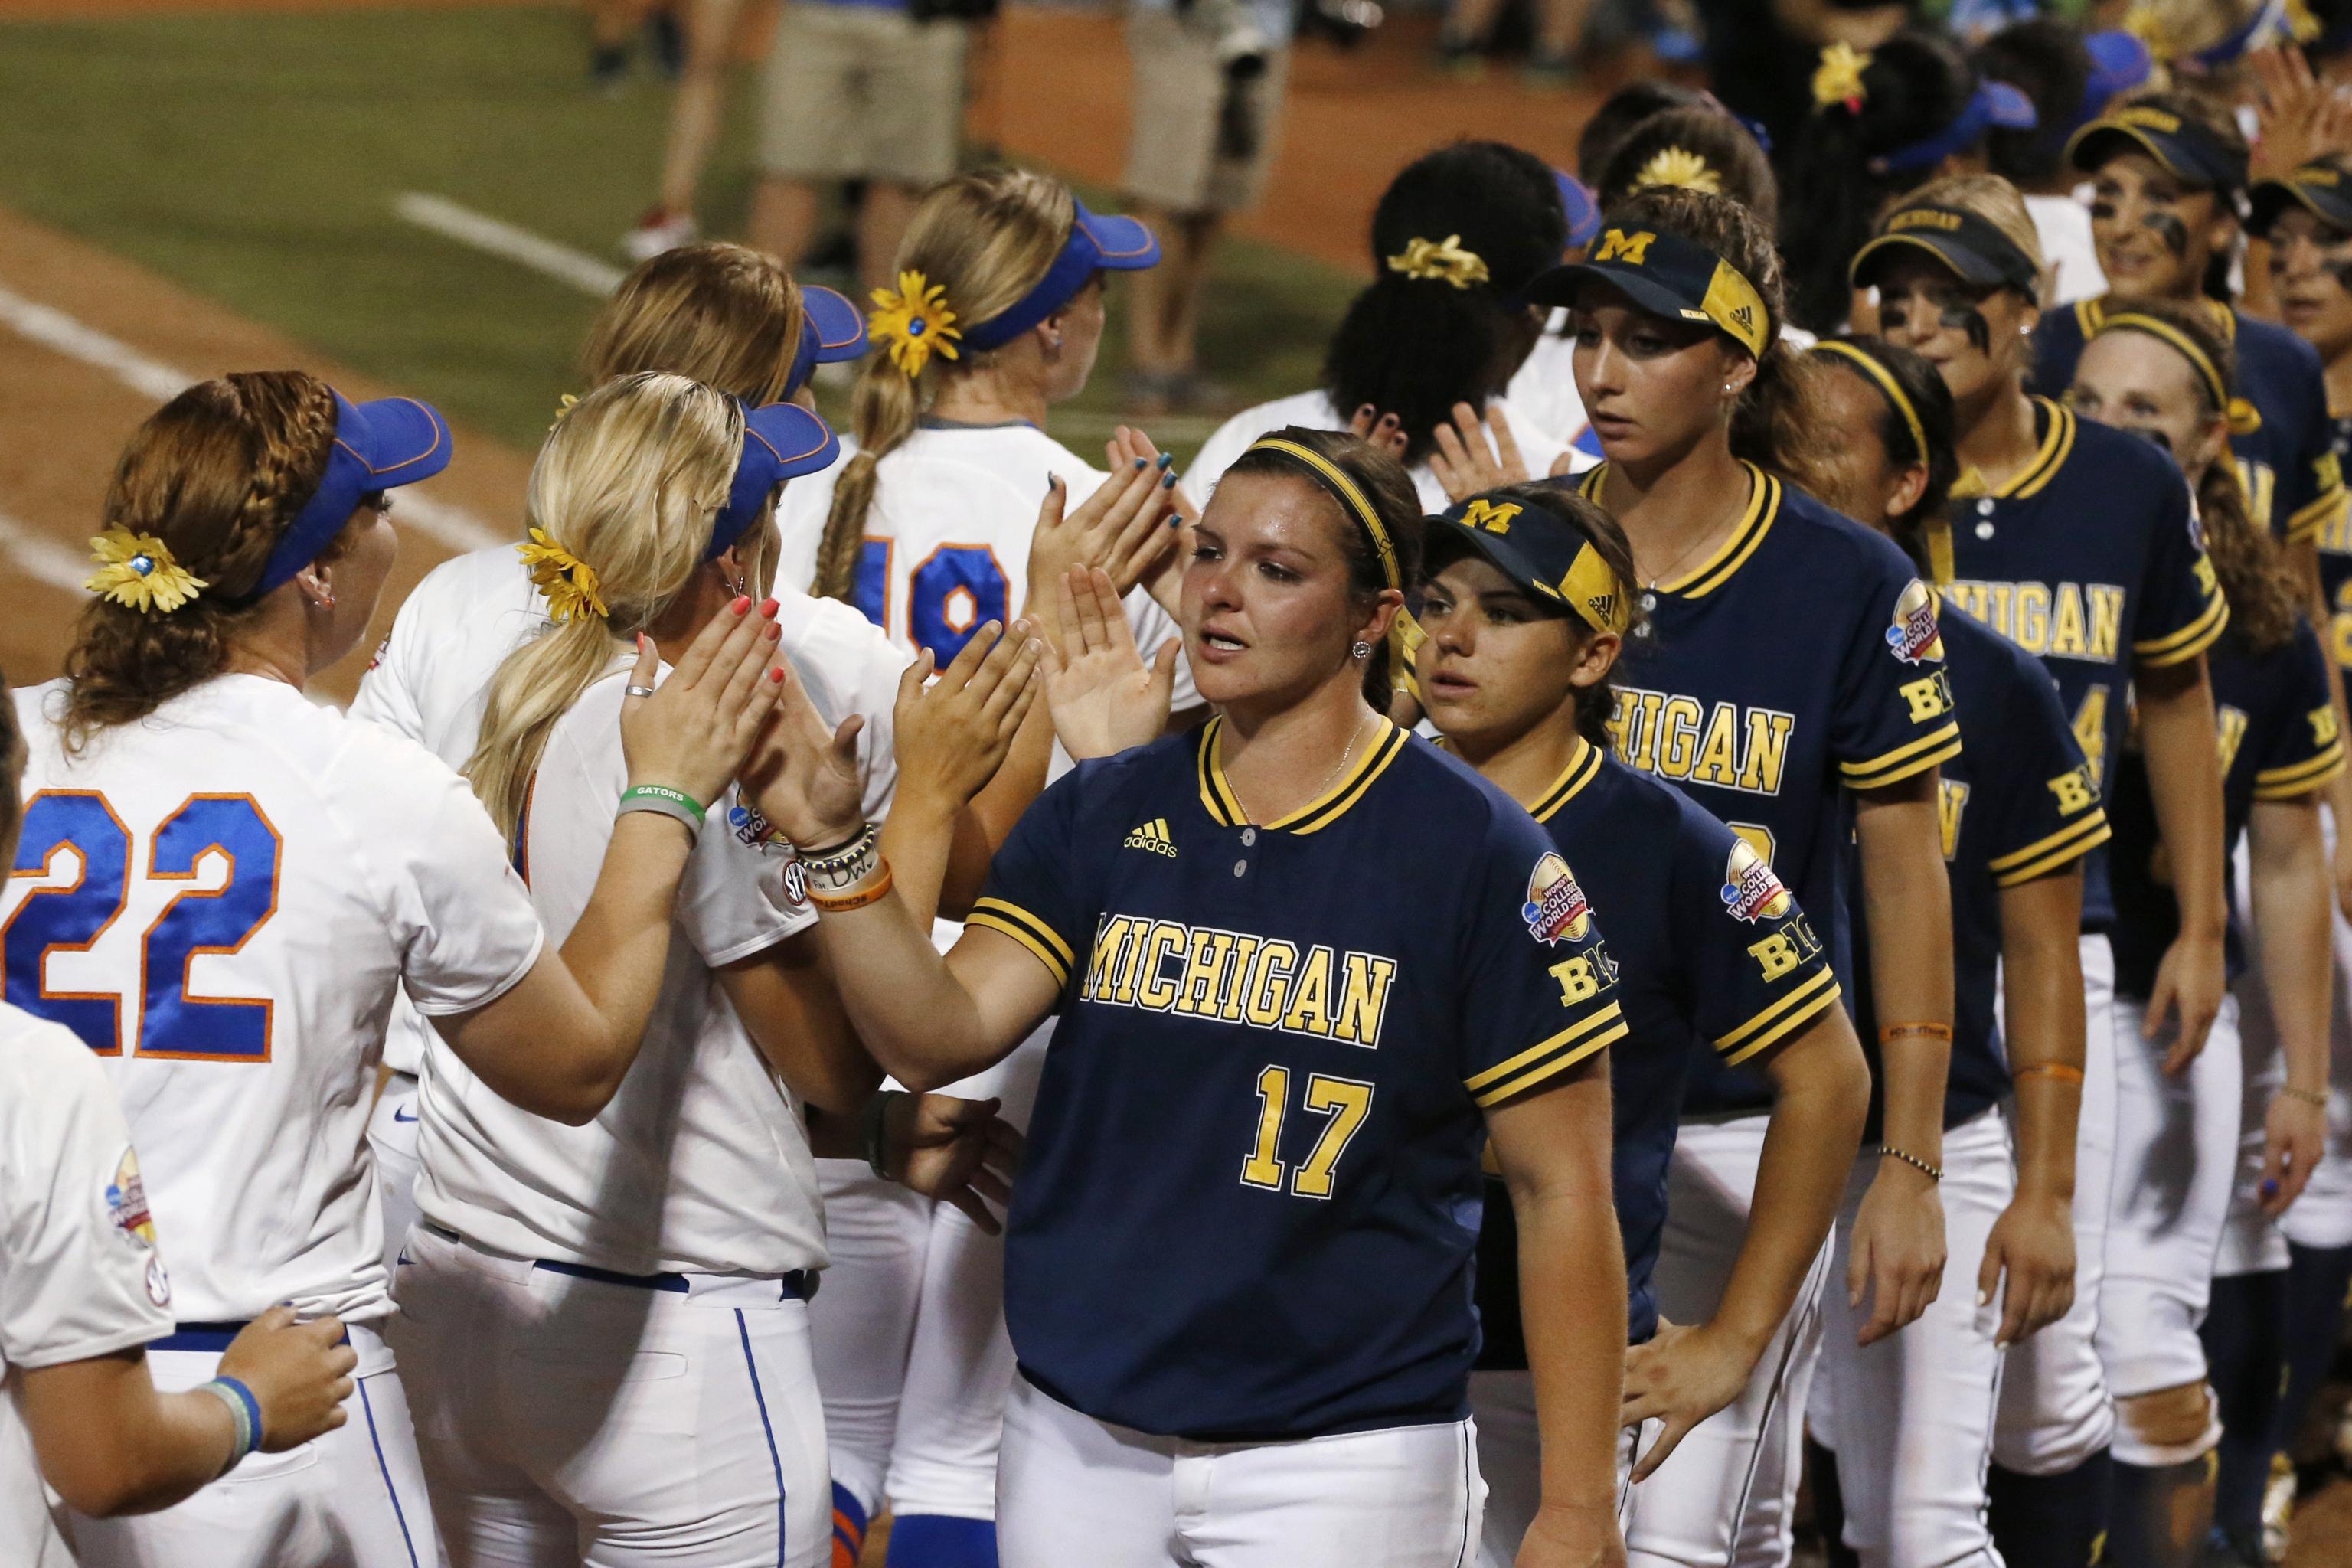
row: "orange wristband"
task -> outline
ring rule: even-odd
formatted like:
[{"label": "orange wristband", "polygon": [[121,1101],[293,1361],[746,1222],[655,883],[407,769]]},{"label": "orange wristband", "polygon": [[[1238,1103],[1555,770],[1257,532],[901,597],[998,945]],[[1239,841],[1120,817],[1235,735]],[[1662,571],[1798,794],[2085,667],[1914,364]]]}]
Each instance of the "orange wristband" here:
[{"label": "orange wristband", "polygon": [[1881,1026],[1878,1032],[1879,1042],[1883,1047],[1902,1037],[1916,1036],[1937,1039],[1948,1045],[1952,1041],[1952,1029],[1948,1025],[1934,1022],[1916,1022],[1887,1025]]},{"label": "orange wristband", "polygon": [[2013,1080],[2020,1080],[2032,1076],[2041,1075],[2080,1087],[2084,1081],[2085,1075],[2083,1070],[2069,1065],[2055,1062],[2036,1064],[2016,1069],[2012,1075]]},{"label": "orange wristband", "polygon": [[855,889],[840,894],[822,893],[812,888],[807,894],[810,903],[822,912],[843,912],[866,907],[878,901],[888,895],[893,887],[893,876],[887,860],[881,860],[877,877]]}]

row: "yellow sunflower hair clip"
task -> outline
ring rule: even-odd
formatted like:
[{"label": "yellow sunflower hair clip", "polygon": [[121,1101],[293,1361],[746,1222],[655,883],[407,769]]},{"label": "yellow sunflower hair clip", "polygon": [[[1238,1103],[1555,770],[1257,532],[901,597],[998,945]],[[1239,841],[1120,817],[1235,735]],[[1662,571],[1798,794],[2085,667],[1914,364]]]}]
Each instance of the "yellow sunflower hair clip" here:
[{"label": "yellow sunflower hair clip", "polygon": [[1679,187],[1717,195],[1722,194],[1722,175],[1709,165],[1702,155],[1677,145],[1660,150],[1643,165],[1631,183],[1635,190],[1652,187]]},{"label": "yellow sunflower hair clip", "polygon": [[84,587],[111,602],[143,612],[168,614],[194,600],[207,584],[177,563],[167,545],[159,538],[114,525],[91,540],[93,556],[100,567],[86,583]]},{"label": "yellow sunflower hair clip", "polygon": [[609,616],[594,570],[535,526],[530,530],[530,542],[516,546],[532,581],[548,600],[551,618],[561,625],[588,614],[603,619]]},{"label": "yellow sunflower hair clip", "polygon": [[1403,251],[1386,259],[1388,268],[1415,280],[1439,280],[1461,290],[1489,280],[1489,269],[1481,256],[1462,247],[1458,233],[1435,242],[1419,237],[1409,240]]},{"label": "yellow sunflower hair clip", "polygon": [[1858,113],[1868,96],[1863,75],[1874,58],[1867,51],[1858,51],[1844,42],[1836,42],[1822,48],[1811,85],[1813,100],[1818,109],[1842,104],[1849,113]]},{"label": "yellow sunflower hair clip", "polygon": [[919,375],[934,352],[951,361],[961,357],[955,342],[963,335],[953,324],[959,317],[947,304],[944,286],[931,284],[920,271],[908,270],[899,274],[898,289],[875,289],[870,296],[877,308],[868,315],[868,334],[872,342],[885,346],[893,363],[910,379]]}]

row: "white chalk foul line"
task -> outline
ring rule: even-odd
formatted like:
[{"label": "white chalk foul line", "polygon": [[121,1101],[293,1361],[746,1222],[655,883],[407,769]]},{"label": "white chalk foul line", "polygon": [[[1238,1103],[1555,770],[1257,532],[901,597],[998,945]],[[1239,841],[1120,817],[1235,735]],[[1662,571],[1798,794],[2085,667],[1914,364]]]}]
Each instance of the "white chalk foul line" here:
[{"label": "white chalk foul line", "polygon": [[612,294],[625,276],[621,268],[597,258],[435,194],[411,192],[399,195],[392,202],[394,213],[405,221],[455,241],[520,265],[592,296],[602,298]]},{"label": "white chalk foul line", "polygon": [[20,570],[37,582],[79,595],[95,567],[91,561],[5,512],[0,512],[0,548]]},{"label": "white chalk foul line", "polygon": [[[133,347],[50,306],[24,297],[0,283],[0,322],[27,340],[108,373],[142,395],[166,402],[201,378],[145,355]],[[404,489],[395,503],[398,519],[455,550],[464,552],[506,543],[509,532],[492,528],[465,509],[428,499],[415,487]]]}]

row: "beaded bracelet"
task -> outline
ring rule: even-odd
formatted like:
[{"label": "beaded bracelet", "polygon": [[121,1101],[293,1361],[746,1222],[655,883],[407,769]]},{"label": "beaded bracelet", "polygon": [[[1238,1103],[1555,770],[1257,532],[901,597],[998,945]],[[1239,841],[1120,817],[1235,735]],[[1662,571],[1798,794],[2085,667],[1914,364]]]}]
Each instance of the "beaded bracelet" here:
[{"label": "beaded bracelet", "polygon": [[1879,1155],[1892,1157],[1914,1167],[1928,1176],[1931,1181],[1940,1183],[1944,1175],[1942,1169],[1904,1151],[1881,1142],[1876,1148]]},{"label": "beaded bracelet", "polygon": [[2020,1080],[2032,1076],[2044,1076],[2080,1087],[2086,1080],[2084,1070],[2067,1064],[2052,1062],[2034,1064],[2015,1069],[2012,1075],[2013,1080]]},{"label": "beaded bracelet", "polygon": [[257,1397],[247,1384],[234,1377],[217,1377],[199,1386],[198,1391],[210,1394],[221,1400],[231,1414],[235,1436],[231,1455],[220,1472],[225,1474],[259,1446],[263,1434],[261,1415]]},{"label": "beaded bracelet", "polygon": [[1878,1031],[1879,1043],[1884,1046],[1899,1037],[1916,1036],[1936,1039],[1948,1045],[1952,1040],[1953,1033],[1949,1025],[1931,1021],[1883,1025]]},{"label": "beaded bracelet", "polygon": [[879,828],[869,823],[846,844],[828,851],[799,854],[795,858],[805,878],[813,899],[820,890],[836,893],[856,888],[874,875],[880,863],[878,849]]},{"label": "beaded bracelet", "polygon": [[625,791],[616,808],[616,817],[636,812],[648,812],[669,816],[686,826],[691,834],[698,834],[707,816],[705,806],[682,792],[662,785],[638,784]]},{"label": "beaded bracelet", "polygon": [[2328,1097],[2325,1091],[2290,1087],[2282,1088],[2279,1091],[2281,1095],[2307,1104],[2323,1110],[2328,1108]]}]

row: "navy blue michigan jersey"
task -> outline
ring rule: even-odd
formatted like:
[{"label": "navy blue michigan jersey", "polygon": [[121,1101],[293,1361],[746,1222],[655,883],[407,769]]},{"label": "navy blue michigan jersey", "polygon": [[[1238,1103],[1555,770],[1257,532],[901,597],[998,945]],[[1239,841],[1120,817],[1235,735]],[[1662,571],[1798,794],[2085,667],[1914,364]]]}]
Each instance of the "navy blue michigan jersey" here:
[{"label": "navy blue michigan jersey", "polygon": [[[2225,842],[2233,850],[2257,801],[2294,799],[2317,791],[2345,771],[2345,749],[2329,689],[2321,640],[2307,624],[2298,621],[2291,641],[2257,655],[2235,637],[2224,637],[2209,660],[2223,775]],[[2114,873],[2119,915],[2113,935],[2119,993],[2142,999],[2150,994],[2157,968],[2179,931],[2178,908],[2166,868],[2144,767],[2137,752],[2126,752],[2115,802]],[[2229,963],[2233,973],[2242,966],[2242,944],[2232,916]]]},{"label": "navy blue michigan jersey", "polygon": [[[2084,420],[2051,399],[2034,399],[2038,452],[2025,467],[1990,493],[1955,498],[1950,530],[1954,580],[1946,591],[1947,601],[2041,658],[2054,680],[2104,803],[2112,797],[2111,761],[2120,750],[2128,712],[2127,689],[2134,668],[2171,666],[2198,657],[2221,634],[2228,612],[2192,519],[2187,483],[2168,456],[2146,439]],[[2114,919],[2104,854],[2086,866],[2085,929],[2105,929]]]},{"label": "navy blue michigan jersey", "polygon": [[[1841,847],[1852,833],[1850,790],[1881,787],[1912,777],[1957,755],[1961,743],[1930,595],[1895,545],[1750,465],[1751,505],[1715,557],[1676,581],[1644,592],[1649,634],[1630,644],[1619,668],[1618,703],[1611,726],[1616,757],[1627,766],[1673,781],[1750,844],[1800,903],[1839,974],[1851,976],[1847,870]],[[1765,1110],[1772,1098],[1761,1075],[1703,1060],[1695,1072],[1685,1108],[1696,1112]],[[1584,494],[1597,497],[1605,466],[1584,480]]]},{"label": "navy blue michigan jersey", "polygon": [[[2341,522],[2347,507],[2339,457],[2333,443],[2322,365],[2315,348],[2288,330],[2208,301],[2215,321],[2231,340],[2237,359],[2236,394],[2252,405],[2259,418],[2259,427],[2232,437],[2231,444],[2252,518],[2282,540],[2300,543]],[[2111,311],[2126,307],[2103,298],[2044,314],[2035,335],[2034,389],[2054,397],[2064,395],[2084,344]]]},{"label": "navy blue michigan jersey", "polygon": [[[2330,611],[2330,624],[2326,637],[2327,651],[2340,668],[2352,669],[2352,508],[2347,508],[2323,524],[2316,537],[2319,570],[2324,595]],[[2340,468],[2347,456],[2352,456],[2352,416],[2332,418],[2330,447]]]},{"label": "navy blue michigan jersey", "polygon": [[[2069,868],[2108,840],[2111,833],[2096,786],[2049,675],[2032,655],[1961,613],[1939,620],[1967,751],[1945,766],[1939,777],[1942,847],[1948,869],[1955,947],[1955,1019],[1943,1124],[1949,1129],[1978,1115],[2006,1096],[2011,1080],[1995,1003],[2002,940],[2001,891]],[[1881,1108],[1876,1065],[1877,1020],[1871,1004],[1868,964],[1860,963],[1856,986],[1858,1031],[1874,1066],[1873,1100],[1865,1142],[1877,1140]]]},{"label": "navy blue michigan jersey", "polygon": [[[1644,1342],[1655,1332],[1657,1315],[1651,1282],[1665,1218],[1668,1168],[1690,1068],[1706,1057],[1744,1063],[1811,1026],[1840,1000],[1840,987],[1818,937],[1794,900],[1750,846],[1678,790],[1627,768],[1587,744],[1531,811],[1576,874],[1607,928],[1609,949],[1621,972],[1618,999],[1628,1032],[1610,1051],[1614,1127],[1613,1190],[1629,1278],[1629,1343]],[[1479,1247],[1478,1302],[1486,1332],[1479,1367],[1518,1370],[1527,1367],[1517,1302],[1517,1236],[1507,1195],[1493,1182]]]},{"label": "navy blue michigan jersey", "polygon": [[1019,941],[1064,984],[1008,1226],[1006,1320],[1022,1370],[1041,1391],[1095,1417],[1156,1434],[1209,1439],[1296,1437],[1460,1418],[1478,1338],[1471,1279],[1483,1197],[1483,1108],[1540,1087],[1623,1035],[1615,965],[1580,885],[1547,835],[1515,803],[1457,761],[1391,727],[1328,795],[1276,822],[1252,826],[1218,764],[1223,722],[1077,768],[1032,805],[1000,854],[970,922]]}]

